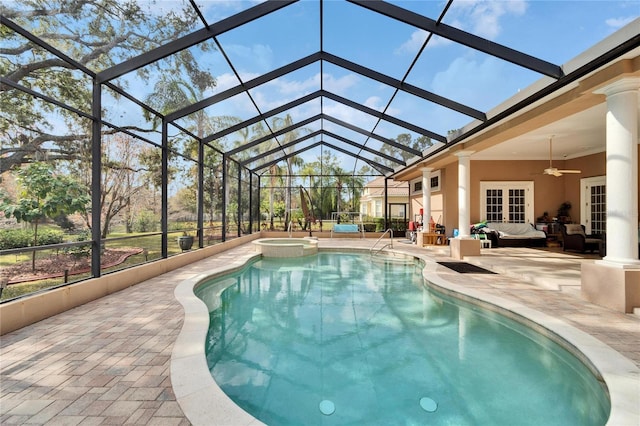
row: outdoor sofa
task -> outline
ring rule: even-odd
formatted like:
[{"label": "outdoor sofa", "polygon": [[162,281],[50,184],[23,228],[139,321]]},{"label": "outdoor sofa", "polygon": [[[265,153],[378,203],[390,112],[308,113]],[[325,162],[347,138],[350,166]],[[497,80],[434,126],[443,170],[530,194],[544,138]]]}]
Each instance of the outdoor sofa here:
[{"label": "outdoor sofa", "polygon": [[[486,234],[488,239],[492,240],[492,247],[545,247],[547,237],[545,232],[537,230],[531,223],[513,223],[491,222],[486,222],[481,228],[477,229],[478,232]],[[474,225],[476,228],[478,225]]]}]

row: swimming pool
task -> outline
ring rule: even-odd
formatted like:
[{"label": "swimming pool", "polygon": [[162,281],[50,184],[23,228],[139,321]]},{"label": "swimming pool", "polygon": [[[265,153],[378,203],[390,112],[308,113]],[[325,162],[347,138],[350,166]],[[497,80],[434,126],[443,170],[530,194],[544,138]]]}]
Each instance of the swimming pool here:
[{"label": "swimming pool", "polygon": [[[424,286],[420,262],[372,261],[368,256],[346,253],[321,253],[315,256],[293,259],[262,259],[235,273],[218,278],[198,287],[196,292],[211,309],[211,325],[206,344],[207,361],[217,383],[239,406],[267,424],[553,424],[605,424],[610,408],[605,389],[584,364],[554,342],[503,316],[433,292]],[[221,286],[227,288],[218,299]]]}]

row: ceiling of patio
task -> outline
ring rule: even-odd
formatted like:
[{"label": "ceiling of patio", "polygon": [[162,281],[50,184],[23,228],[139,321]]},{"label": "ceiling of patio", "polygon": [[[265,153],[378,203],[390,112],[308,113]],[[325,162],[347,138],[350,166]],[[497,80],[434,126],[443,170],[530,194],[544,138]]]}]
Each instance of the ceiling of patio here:
[{"label": "ceiling of patio", "polygon": [[[566,2],[557,2],[563,24],[517,10],[522,2],[497,2],[486,6],[499,8],[483,15],[486,19],[507,15],[500,23],[475,17],[472,2],[454,1],[300,1],[236,2],[233,9],[217,7],[221,3],[191,0],[185,5],[194,9],[202,21],[180,39],[105,69],[96,69],[99,81],[112,83],[141,100],[147,98],[161,75],[152,72],[146,82],[135,72],[185,49],[199,55],[199,65],[215,75],[217,87],[200,92],[194,104],[169,112],[166,119],[184,127],[186,117],[203,109],[209,115],[236,117],[236,122],[204,136],[205,143],[219,142],[230,156],[256,173],[265,173],[275,153],[280,161],[294,154],[312,162],[326,149],[340,157],[346,169],[355,172],[366,163],[382,175],[407,164],[398,151],[387,157],[381,154],[385,145],[394,147],[418,158],[424,154],[393,141],[401,132],[411,135],[412,140],[427,135],[435,148],[465,140],[465,132],[449,135],[475,121],[479,127],[490,124],[486,113],[534,82],[544,79],[546,85],[566,79],[562,65],[609,34],[585,30],[581,14],[565,13]],[[563,143],[556,156],[575,156],[604,149],[601,106],[567,118],[559,126],[536,129],[527,135],[487,150],[478,159],[509,159],[516,155],[545,159],[548,155],[548,138],[554,134],[561,141],[566,131],[580,129],[582,137]],[[147,2],[157,13],[181,6],[181,1]],[[260,122],[271,131],[270,137],[258,139],[252,126]],[[245,131],[243,144],[224,140],[235,131]],[[215,45],[206,54],[196,53],[194,47],[206,41]],[[292,122],[274,128],[273,117],[291,116]],[[549,44],[562,45],[562,49],[548,49]],[[499,79],[500,85],[485,84]],[[526,6],[535,11],[535,2]],[[589,1],[579,7],[589,7]]]}]

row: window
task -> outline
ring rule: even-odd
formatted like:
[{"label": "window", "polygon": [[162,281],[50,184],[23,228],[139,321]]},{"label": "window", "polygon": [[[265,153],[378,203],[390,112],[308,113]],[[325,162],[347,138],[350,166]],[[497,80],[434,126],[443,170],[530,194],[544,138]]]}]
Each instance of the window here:
[{"label": "window", "polygon": [[376,200],[375,203],[375,217],[383,217],[382,210],[382,201],[380,200]]},{"label": "window", "polygon": [[[440,181],[441,183],[441,170],[437,170],[430,174],[429,186],[431,192],[436,192],[441,190]],[[420,178],[412,181],[410,186],[412,195],[414,195],[422,192],[423,188],[422,178]]]},{"label": "window", "polygon": [[430,187],[432,192],[436,192],[441,190],[440,184],[441,176],[441,172],[442,171],[438,170],[436,171],[431,173],[430,183]]},{"label": "window", "polygon": [[481,211],[487,221],[492,222],[526,223],[528,222],[533,223],[533,182],[481,182]]}]

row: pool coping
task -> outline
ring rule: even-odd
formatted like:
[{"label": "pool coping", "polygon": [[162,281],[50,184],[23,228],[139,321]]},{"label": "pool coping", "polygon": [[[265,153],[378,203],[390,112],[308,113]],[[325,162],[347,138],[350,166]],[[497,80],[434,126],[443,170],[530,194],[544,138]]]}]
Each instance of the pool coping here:
[{"label": "pool coping", "polygon": [[[317,254],[318,250],[318,239],[314,237],[305,237],[301,238],[297,237],[295,238],[289,238],[285,239],[281,238],[262,238],[252,241],[252,243],[256,252],[260,253],[265,257],[302,257]],[[279,243],[273,243],[274,239]]]},{"label": "pool coping", "polygon": [[[480,305],[523,323],[560,344],[589,367],[599,380],[605,383],[611,403],[611,410],[607,425],[640,424],[640,405],[638,401],[640,393],[640,369],[631,361],[601,341],[561,320],[515,302],[450,282],[436,273],[437,262],[429,256],[395,250],[389,250],[385,252],[422,260],[425,264],[423,275],[426,281],[435,289],[465,301]],[[264,424],[238,406],[222,391],[209,372],[205,354],[205,342],[209,324],[209,312],[207,306],[194,294],[194,289],[205,280],[241,269],[253,260],[261,258],[261,254],[252,253],[236,257],[230,264],[211,269],[209,272],[181,281],[173,293],[184,309],[184,320],[182,328],[173,348],[170,366],[171,380],[176,400],[191,423],[195,425],[260,425]],[[340,251],[369,253],[369,249],[341,248],[318,248],[320,252]],[[219,295],[226,287],[222,286],[218,290]],[[211,417],[215,409],[215,418]]]}]

